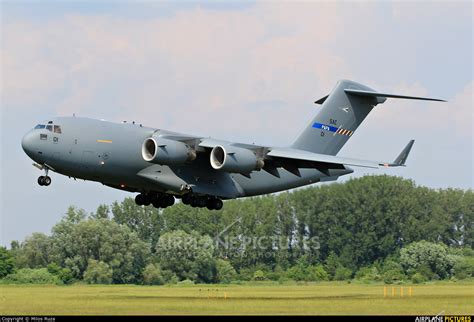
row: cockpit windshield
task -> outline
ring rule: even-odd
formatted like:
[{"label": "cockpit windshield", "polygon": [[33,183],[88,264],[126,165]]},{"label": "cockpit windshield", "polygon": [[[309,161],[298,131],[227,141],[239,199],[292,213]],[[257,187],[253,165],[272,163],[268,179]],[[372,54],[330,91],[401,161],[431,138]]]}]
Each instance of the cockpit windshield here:
[{"label": "cockpit windshield", "polygon": [[34,129],[45,129],[51,132],[57,133],[58,134],[62,134],[62,130],[60,125],[52,125],[52,121],[49,121],[47,125],[43,124],[39,124],[34,127]]}]

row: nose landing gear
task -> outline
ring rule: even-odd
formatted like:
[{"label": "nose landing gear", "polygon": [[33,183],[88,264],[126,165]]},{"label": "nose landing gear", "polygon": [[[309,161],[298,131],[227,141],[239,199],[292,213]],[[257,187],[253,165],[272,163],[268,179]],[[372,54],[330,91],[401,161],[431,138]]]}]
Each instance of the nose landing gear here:
[{"label": "nose landing gear", "polygon": [[51,178],[48,176],[42,176],[38,177],[38,184],[41,186],[49,186],[51,183]]},{"label": "nose landing gear", "polygon": [[40,186],[49,186],[51,183],[51,179],[48,175],[49,168],[45,165],[46,166],[41,166],[34,164],[32,164],[36,167],[41,170],[44,170],[45,172],[45,176],[40,176],[37,181]]}]

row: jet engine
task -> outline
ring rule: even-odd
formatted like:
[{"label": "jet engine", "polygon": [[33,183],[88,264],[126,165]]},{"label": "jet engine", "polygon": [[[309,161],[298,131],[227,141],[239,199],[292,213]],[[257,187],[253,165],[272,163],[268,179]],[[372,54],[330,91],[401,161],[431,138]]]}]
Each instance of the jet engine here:
[{"label": "jet engine", "polygon": [[247,174],[255,170],[260,170],[264,165],[264,161],[260,158],[258,158],[254,152],[248,149],[231,146],[226,146],[218,145],[213,148],[210,154],[210,161],[211,165],[214,169],[227,172]]},{"label": "jet engine", "polygon": [[158,164],[169,165],[177,165],[196,159],[196,152],[188,145],[182,142],[158,137],[151,137],[144,140],[142,147],[142,158],[146,161]]}]

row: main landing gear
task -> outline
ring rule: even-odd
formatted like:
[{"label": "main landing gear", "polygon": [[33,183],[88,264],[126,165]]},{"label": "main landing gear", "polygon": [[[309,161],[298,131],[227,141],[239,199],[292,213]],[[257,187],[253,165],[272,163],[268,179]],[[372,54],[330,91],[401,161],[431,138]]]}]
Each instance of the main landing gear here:
[{"label": "main landing gear", "polygon": [[166,208],[173,205],[175,203],[175,199],[172,195],[168,194],[160,193],[153,193],[141,194],[143,193],[136,195],[135,200],[136,204],[142,206],[140,205],[148,206],[151,204],[156,208]]},{"label": "main landing gear", "polygon": [[[140,193],[135,197],[135,201],[137,205],[142,206],[147,206],[152,205],[156,208],[166,208],[173,205],[175,203],[175,199],[172,194],[158,193]],[[182,196],[182,203],[186,205],[190,205],[192,207],[197,207],[202,208],[206,207],[210,210],[218,210],[222,209],[223,205],[222,200],[216,197],[208,196],[199,196],[188,193]]]},{"label": "main landing gear", "polygon": [[185,194],[184,196],[183,194],[182,200],[183,204],[189,205],[192,207],[199,207],[201,208],[206,207],[210,210],[218,210],[222,209],[223,205],[223,203],[221,199],[215,197],[207,196],[197,196],[189,194]]}]

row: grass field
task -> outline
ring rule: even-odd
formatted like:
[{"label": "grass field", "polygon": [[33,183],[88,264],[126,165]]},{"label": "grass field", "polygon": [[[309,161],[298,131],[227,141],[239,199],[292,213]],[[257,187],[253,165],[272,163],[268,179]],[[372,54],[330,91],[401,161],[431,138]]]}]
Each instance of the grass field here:
[{"label": "grass field", "polygon": [[61,286],[21,285],[0,285],[0,314],[19,315],[78,315],[82,314],[99,315],[117,315],[202,314],[206,315],[225,314],[385,314],[435,315],[439,313],[446,314],[474,314],[474,281],[459,283],[441,282],[423,285],[413,285],[409,297],[409,285],[403,285],[403,297],[401,297],[399,285],[393,287],[395,294],[392,298],[392,286],[387,286],[384,298],[384,284],[354,284],[332,282],[302,285],[292,284],[285,285],[258,283],[243,285],[142,286],[128,285],[95,286],[83,285]]}]

